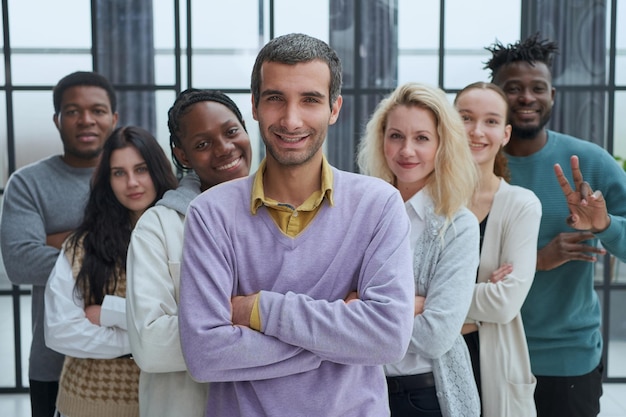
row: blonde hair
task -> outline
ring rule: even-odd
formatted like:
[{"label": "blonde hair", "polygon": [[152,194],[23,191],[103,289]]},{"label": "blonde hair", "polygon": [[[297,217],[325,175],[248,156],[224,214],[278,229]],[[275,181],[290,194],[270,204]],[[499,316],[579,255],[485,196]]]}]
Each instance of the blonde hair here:
[{"label": "blonde hair", "polygon": [[435,169],[428,178],[426,187],[435,205],[435,212],[450,221],[459,209],[468,204],[478,184],[478,172],[469,148],[465,130],[460,116],[441,89],[418,83],[407,83],[398,87],[378,104],[371,118],[366,125],[365,133],[360,142],[358,156],[358,163],[361,173],[377,177],[395,185],[395,176],[387,164],[384,154],[383,144],[388,115],[396,106],[417,106],[431,111],[436,119],[439,144],[435,157]]}]

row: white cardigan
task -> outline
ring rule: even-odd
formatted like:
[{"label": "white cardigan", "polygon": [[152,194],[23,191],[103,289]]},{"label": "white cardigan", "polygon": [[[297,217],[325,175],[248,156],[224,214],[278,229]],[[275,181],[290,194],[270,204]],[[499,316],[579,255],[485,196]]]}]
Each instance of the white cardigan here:
[{"label": "white cardigan", "polygon": [[[535,274],[538,234],[542,212],[540,202],[533,192],[527,189],[511,185],[502,179],[499,188],[494,197],[485,232],[477,280],[467,322],[479,323],[482,417],[530,417],[537,416],[533,397],[536,381],[532,374],[526,340],[520,310],[531,286]],[[502,281],[495,283],[487,282],[493,272],[504,263],[513,264],[513,272]]]},{"label": "white cardigan", "polygon": [[[178,189],[168,191],[160,202],[142,215],[133,232],[127,259],[127,306],[128,334],[134,358],[141,370],[139,388],[140,416],[145,417],[164,417],[173,416],[200,417],[205,415],[208,385],[195,382],[188,373],[181,350],[178,326],[178,310],[180,271],[183,243],[184,210],[193,196],[199,194],[199,181],[194,174],[188,174],[182,181]],[[168,206],[168,202],[177,207]]]}]

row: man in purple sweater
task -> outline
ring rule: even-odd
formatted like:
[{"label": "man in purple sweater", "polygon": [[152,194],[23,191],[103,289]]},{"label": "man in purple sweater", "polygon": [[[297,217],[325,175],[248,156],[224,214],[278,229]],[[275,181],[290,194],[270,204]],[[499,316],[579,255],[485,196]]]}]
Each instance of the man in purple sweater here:
[{"label": "man in purple sweater", "polygon": [[182,348],[189,371],[196,380],[211,382],[206,416],[389,416],[385,376],[381,365],[402,359],[412,332],[415,293],[408,235],[410,226],[397,189],[376,178],[340,171],[329,165],[321,150],[329,126],[336,122],[341,106],[341,63],[335,52],[324,42],[303,34],[290,34],[272,40],[260,51],[253,69],[251,85],[254,117],[258,122],[267,153],[255,175],[213,187],[191,203],[186,220],[181,281],[179,318]]}]

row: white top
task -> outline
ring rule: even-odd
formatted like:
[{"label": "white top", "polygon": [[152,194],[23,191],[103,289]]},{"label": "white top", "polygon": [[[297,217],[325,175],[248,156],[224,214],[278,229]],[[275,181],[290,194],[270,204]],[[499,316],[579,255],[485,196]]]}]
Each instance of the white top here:
[{"label": "white top", "polygon": [[69,261],[62,250],[49,277],[45,290],[45,306],[44,333],[46,345],[50,348],[62,354],[78,358],[109,359],[120,357],[131,353],[130,345],[127,332],[125,299],[121,297],[110,295],[105,296],[101,309],[100,326],[91,323],[84,314],[84,301],[77,297],[75,291],[75,281]]},{"label": "white top", "polygon": [[[410,222],[411,230],[409,239],[412,253],[415,253],[415,249],[419,238],[425,229],[425,206],[428,200],[425,192],[419,191],[404,203]],[[414,375],[430,372],[432,371],[432,360],[418,355],[407,355],[401,362],[385,365],[385,372],[387,376]]]}]

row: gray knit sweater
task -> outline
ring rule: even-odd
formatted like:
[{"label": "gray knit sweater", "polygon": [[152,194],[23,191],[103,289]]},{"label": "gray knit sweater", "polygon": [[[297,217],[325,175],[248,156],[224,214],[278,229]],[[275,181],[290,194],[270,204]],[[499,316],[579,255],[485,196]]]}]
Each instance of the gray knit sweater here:
[{"label": "gray knit sweater", "polygon": [[26,166],[16,171],[10,178],[5,189],[0,227],[0,240],[3,259],[8,277],[14,285],[32,285],[32,307],[33,337],[30,354],[29,379],[41,381],[58,381],[63,363],[63,356],[47,348],[44,343],[43,326],[44,302],[43,298],[45,285],[59,253],[57,249],[46,245],[46,235],[72,230],[77,227],[82,219],[93,168],[74,168],[65,164],[58,154]]}]

